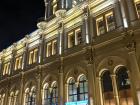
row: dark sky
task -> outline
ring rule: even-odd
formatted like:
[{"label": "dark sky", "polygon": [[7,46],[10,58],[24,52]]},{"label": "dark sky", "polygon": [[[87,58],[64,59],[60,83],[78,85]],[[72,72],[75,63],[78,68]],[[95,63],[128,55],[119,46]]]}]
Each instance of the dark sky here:
[{"label": "dark sky", "polygon": [[3,49],[7,48],[8,46],[24,37],[25,35],[30,33],[34,31],[37,27],[36,25],[37,21],[37,19],[43,16],[44,16],[44,0],[1,0],[0,7],[0,52]]}]

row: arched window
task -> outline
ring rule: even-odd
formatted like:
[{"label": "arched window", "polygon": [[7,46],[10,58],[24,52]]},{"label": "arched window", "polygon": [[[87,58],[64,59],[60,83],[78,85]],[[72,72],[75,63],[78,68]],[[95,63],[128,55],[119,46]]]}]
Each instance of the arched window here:
[{"label": "arched window", "polygon": [[28,89],[26,89],[25,94],[25,105],[36,105],[36,89],[34,88],[32,88],[31,91]]},{"label": "arched window", "polygon": [[29,89],[26,89],[25,94],[25,105],[28,105],[29,101],[29,95],[30,97]]},{"label": "arched window", "polygon": [[9,97],[9,105],[14,105],[14,92],[11,92],[10,96]]},{"label": "arched window", "polygon": [[116,77],[118,88],[120,99],[120,104],[123,105],[133,105],[132,95],[131,92],[130,81],[128,76],[127,69],[124,67],[122,67],[122,69],[121,67],[117,73],[116,72],[117,78]]},{"label": "arched window", "polygon": [[49,88],[47,85],[45,85],[44,90],[44,94],[43,101],[44,99],[43,104],[44,105],[50,105],[50,101],[51,103],[50,98],[51,100]]},{"label": "arched window", "polygon": [[78,80],[78,84],[77,85],[75,81],[72,77],[68,82],[68,101],[71,102],[81,101],[88,100],[88,83],[87,79],[85,75],[81,75],[83,76],[80,76]]},{"label": "arched window", "polygon": [[5,95],[6,94],[4,94],[0,96],[0,105],[4,105]]},{"label": "arched window", "polygon": [[80,95],[79,100],[88,100],[88,83],[86,77],[83,75],[82,75],[79,80],[79,93]]},{"label": "arched window", "polygon": [[101,78],[102,80],[102,91],[103,95],[104,105],[115,105],[115,103],[113,91],[112,81],[110,76],[110,72],[109,71],[105,71],[102,76]]},{"label": "arched window", "polygon": [[68,98],[69,102],[71,102],[77,101],[77,87],[75,83],[75,81],[72,77],[69,81],[68,86],[68,90],[69,98],[68,96],[69,100]]},{"label": "arched window", "polygon": [[50,101],[51,99],[50,105],[58,105],[58,92],[57,83],[55,82],[52,86],[51,98]]}]

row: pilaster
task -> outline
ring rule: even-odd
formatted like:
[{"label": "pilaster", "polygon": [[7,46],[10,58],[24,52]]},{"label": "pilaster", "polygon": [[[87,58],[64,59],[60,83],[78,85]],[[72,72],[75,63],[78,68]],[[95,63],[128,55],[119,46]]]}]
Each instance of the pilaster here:
[{"label": "pilaster", "polygon": [[114,98],[116,102],[116,105],[120,105],[119,96],[119,95],[118,91],[117,86],[118,88],[116,80],[116,76],[117,75],[113,74],[111,75],[113,88]]},{"label": "pilaster", "polygon": [[24,105],[24,73],[22,71],[21,76],[20,86],[19,95],[19,105]]},{"label": "pilaster", "polygon": [[122,17],[123,21],[123,25],[126,29],[127,28],[129,24],[128,23],[129,20],[128,11],[126,7],[127,7],[126,2],[125,0],[118,0],[120,4],[121,12]]},{"label": "pilaster", "polygon": [[130,21],[129,19],[129,21],[131,26],[136,26],[138,21],[137,22],[138,18],[138,17],[136,9],[134,2],[134,0],[126,0],[128,10],[129,16]]},{"label": "pilaster", "polygon": [[90,47],[85,50],[87,50],[86,53],[87,67],[88,81],[88,91],[89,101],[89,105],[96,105],[97,101],[96,103],[96,97],[97,99],[96,94],[96,90],[95,86],[96,88],[95,79],[96,81],[95,77],[96,78],[95,74],[96,74],[95,70],[94,65],[93,52],[94,54],[92,47]]},{"label": "pilaster", "polygon": [[[101,77],[97,77],[97,85],[99,93],[98,98],[98,105],[104,105],[103,96],[102,88],[102,84]],[[96,91],[96,93],[97,93],[97,92]]]},{"label": "pilaster", "polygon": [[63,65],[63,58],[61,58],[61,64],[59,70],[59,81],[58,85],[59,83],[59,89],[58,87],[59,91],[59,105],[64,105],[64,78]]},{"label": "pilaster", "polygon": [[37,83],[38,81],[37,86],[37,98],[36,96],[37,100],[37,105],[41,105],[42,104],[42,100],[41,89],[41,79],[42,81],[41,75],[42,77],[41,72],[41,66],[38,66],[38,71],[40,72],[38,72],[36,77],[37,79]]}]

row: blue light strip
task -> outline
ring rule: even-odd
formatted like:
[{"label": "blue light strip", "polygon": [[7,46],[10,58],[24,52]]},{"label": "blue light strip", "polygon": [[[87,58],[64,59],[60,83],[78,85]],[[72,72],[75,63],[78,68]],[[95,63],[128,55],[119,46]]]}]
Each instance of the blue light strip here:
[{"label": "blue light strip", "polygon": [[88,105],[88,100],[83,100],[85,101],[81,101],[71,102],[66,102],[66,105]]}]

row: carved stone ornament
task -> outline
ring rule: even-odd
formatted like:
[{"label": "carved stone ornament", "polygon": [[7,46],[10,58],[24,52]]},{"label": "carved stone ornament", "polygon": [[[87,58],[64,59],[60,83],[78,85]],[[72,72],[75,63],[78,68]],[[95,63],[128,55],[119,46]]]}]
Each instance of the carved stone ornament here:
[{"label": "carved stone ornament", "polygon": [[112,59],[108,59],[108,66],[113,66],[114,62]]},{"label": "carved stone ornament", "polygon": [[124,43],[128,51],[129,49],[131,51],[136,49],[136,42],[134,37],[134,33],[131,29],[131,31],[127,31],[126,29],[126,34],[124,38]]},{"label": "carved stone ornament", "polygon": [[92,64],[94,59],[93,56],[93,52],[91,48],[89,49],[87,48],[85,53],[85,57],[88,62],[88,64]]}]

